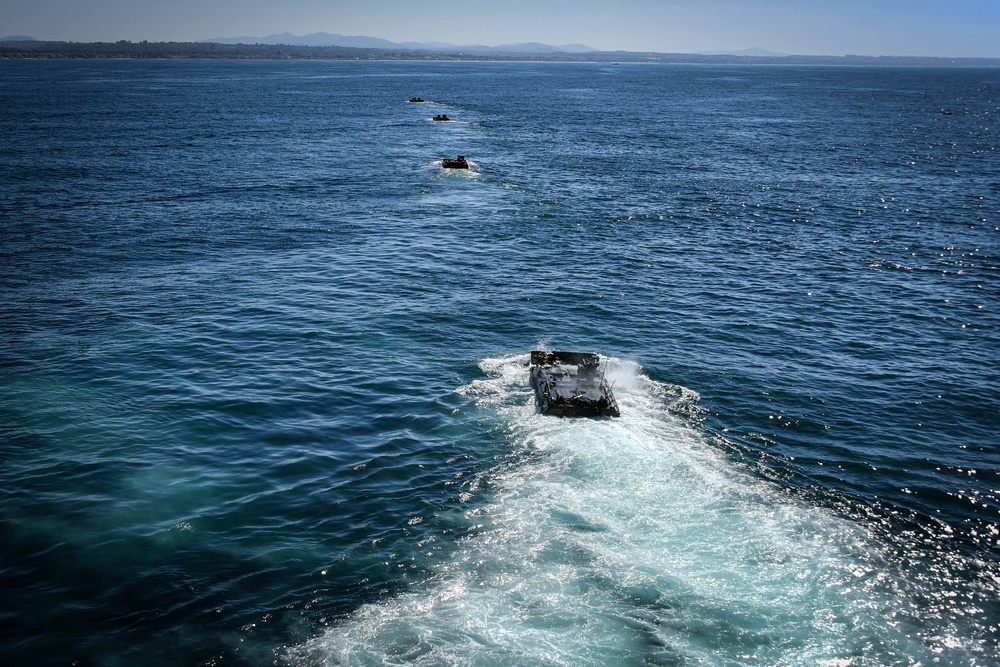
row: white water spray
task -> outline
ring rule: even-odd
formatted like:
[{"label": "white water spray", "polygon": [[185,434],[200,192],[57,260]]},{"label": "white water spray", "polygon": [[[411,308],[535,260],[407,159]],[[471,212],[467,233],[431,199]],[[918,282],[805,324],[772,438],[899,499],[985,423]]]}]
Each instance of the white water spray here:
[{"label": "white water spray", "polygon": [[741,471],[709,444],[701,431],[667,412],[667,397],[691,393],[654,382],[629,363],[612,360],[609,373],[622,409],[621,419],[563,419],[536,415],[527,381],[527,356],[487,359],[480,365],[489,377],[460,389],[509,427],[512,445],[528,454],[487,473],[493,494],[465,515],[475,529],[418,590],[357,610],[349,619],[289,654],[292,664],[367,665],[808,665],[851,666],[948,663],[968,657],[961,639],[940,628],[934,637],[915,626],[918,612],[895,576],[879,567],[879,549],[860,526],[782,495],[778,489]]}]

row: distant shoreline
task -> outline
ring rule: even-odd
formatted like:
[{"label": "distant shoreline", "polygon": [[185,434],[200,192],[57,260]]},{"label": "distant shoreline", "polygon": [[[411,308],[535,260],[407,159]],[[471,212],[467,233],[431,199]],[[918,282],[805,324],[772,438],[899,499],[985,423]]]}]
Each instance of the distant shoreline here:
[{"label": "distant shoreline", "polygon": [[715,55],[647,52],[605,51],[578,53],[561,52],[484,54],[422,50],[261,44],[236,44],[189,42],[133,42],[122,40],[117,42],[82,43],[78,42],[18,41],[0,42],[0,59],[141,59],[256,60],[345,60],[569,62],[780,65],[834,65],[900,67],[1000,67],[1000,58],[962,58],[910,56],[803,56]]}]

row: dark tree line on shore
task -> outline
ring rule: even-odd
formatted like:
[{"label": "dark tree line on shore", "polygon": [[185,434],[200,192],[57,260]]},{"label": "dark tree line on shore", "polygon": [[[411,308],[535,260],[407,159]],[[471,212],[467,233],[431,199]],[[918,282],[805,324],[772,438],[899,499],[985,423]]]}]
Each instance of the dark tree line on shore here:
[{"label": "dark tree line on shore", "polygon": [[317,60],[393,59],[394,53],[390,51],[331,46],[319,47],[261,44],[236,44],[177,42],[134,42],[122,40],[117,42],[82,43],[78,42],[47,42],[41,41],[0,43],[0,57],[11,58],[117,58],[150,59],[287,59]]},{"label": "dark tree line on shore", "polygon": [[1000,67],[1000,58],[960,58],[881,56],[754,56],[637,52],[539,53],[481,54],[454,52],[436,52],[419,50],[261,44],[228,44],[205,42],[135,42],[122,40],[115,42],[84,43],[80,42],[25,41],[0,42],[0,59],[73,59],[96,58],[142,59],[308,60],[404,60],[519,61],[709,64],[845,65],[868,66]]}]

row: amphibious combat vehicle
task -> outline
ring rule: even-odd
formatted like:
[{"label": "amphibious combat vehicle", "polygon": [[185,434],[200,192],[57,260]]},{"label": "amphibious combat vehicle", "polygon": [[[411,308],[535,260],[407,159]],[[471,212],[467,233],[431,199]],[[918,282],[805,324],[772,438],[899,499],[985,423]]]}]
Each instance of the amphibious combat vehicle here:
[{"label": "amphibious combat vehicle", "polygon": [[605,416],[620,417],[620,411],[601,365],[599,355],[591,353],[537,350],[531,352],[530,369],[531,383],[534,389],[540,413],[547,415],[596,417]]},{"label": "amphibious combat vehicle", "polygon": [[458,155],[456,159],[446,158],[442,159],[442,167],[446,169],[469,169],[469,163],[464,155]]}]

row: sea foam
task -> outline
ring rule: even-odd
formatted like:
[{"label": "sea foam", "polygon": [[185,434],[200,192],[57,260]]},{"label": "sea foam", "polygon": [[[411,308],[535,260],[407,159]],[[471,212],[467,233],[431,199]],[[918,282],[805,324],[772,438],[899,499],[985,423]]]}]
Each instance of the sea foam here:
[{"label": "sea foam", "polygon": [[936,657],[967,658],[963,641],[950,632],[922,633],[916,602],[863,527],[786,495],[732,463],[676,405],[696,402],[696,393],[654,382],[632,363],[611,359],[609,373],[623,411],[620,419],[562,419],[536,415],[527,382],[527,356],[486,359],[480,364],[487,377],[459,389],[503,425],[515,454],[483,473],[490,494],[464,514],[469,530],[445,560],[431,565],[432,576],[408,593],[357,609],[349,618],[287,655],[292,664],[543,665],[669,664],[834,665],[930,664]]}]

